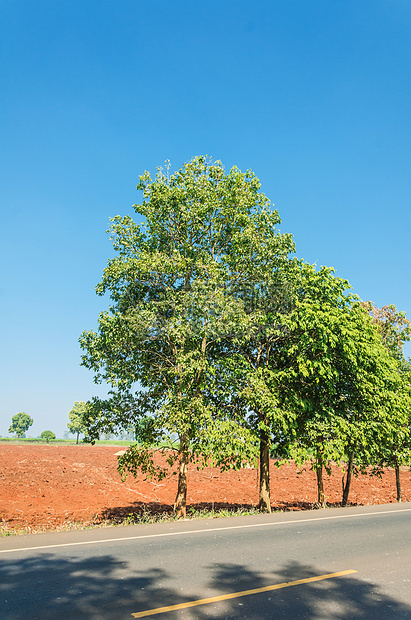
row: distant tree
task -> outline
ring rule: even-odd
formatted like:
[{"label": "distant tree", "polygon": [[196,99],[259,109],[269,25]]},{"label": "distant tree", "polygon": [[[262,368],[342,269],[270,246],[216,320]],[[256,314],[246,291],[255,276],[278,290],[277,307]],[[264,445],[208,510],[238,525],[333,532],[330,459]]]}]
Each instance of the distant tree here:
[{"label": "distant tree", "polygon": [[396,305],[387,305],[380,308],[370,301],[361,302],[362,306],[370,315],[379,332],[384,345],[393,357],[400,361],[404,359],[403,348],[404,343],[411,339],[411,324],[410,320],[406,318],[405,312],[397,311]]},{"label": "distant tree", "polygon": [[40,438],[46,440],[47,444],[48,444],[50,440],[56,439],[56,434],[49,430],[46,430],[41,433]]},{"label": "distant tree", "polygon": [[33,419],[27,414],[23,412],[19,412],[12,417],[12,423],[7,431],[10,433],[15,433],[16,437],[21,438],[25,436],[25,431],[27,431],[29,427],[33,425]]},{"label": "distant tree", "polygon": [[79,440],[79,435],[86,432],[86,427],[84,423],[84,416],[86,412],[86,403],[83,401],[75,401],[73,408],[70,410],[69,415],[70,422],[67,425],[70,432],[77,435],[76,444],[78,444]]}]

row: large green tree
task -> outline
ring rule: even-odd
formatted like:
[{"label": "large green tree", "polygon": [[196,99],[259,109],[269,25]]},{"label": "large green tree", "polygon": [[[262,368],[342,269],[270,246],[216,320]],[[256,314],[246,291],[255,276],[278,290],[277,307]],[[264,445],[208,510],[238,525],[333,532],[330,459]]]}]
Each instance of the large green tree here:
[{"label": "large green tree", "polygon": [[[187,467],[190,460],[213,458],[222,467],[238,466],[255,456],[255,442],[248,428],[239,424],[213,395],[217,388],[215,358],[228,348],[222,344],[246,330],[249,320],[242,296],[235,293],[265,279],[267,274],[283,269],[293,248],[292,237],[278,232],[279,216],[260,189],[260,182],[250,170],[244,173],[234,167],[227,174],[220,162],[213,162],[204,157],[195,157],[174,174],[159,169],[154,180],[147,171],[141,178],[137,188],[143,191],[143,203],[133,207],[145,220],[139,225],[129,217],[116,217],[112,220],[111,233],[116,255],[109,263],[97,288],[99,294],[109,293],[112,303],[110,310],[100,315],[98,332],[83,332],[80,342],[84,352],[82,364],[95,371],[96,381],[106,381],[112,388],[108,400],[93,399],[87,414],[88,437],[93,441],[99,431],[110,432],[133,425],[138,426],[141,445],[131,447],[120,460],[120,470],[135,473],[138,467],[147,473],[161,474],[153,461],[151,446],[174,437],[177,441],[175,452],[167,452],[169,464],[175,463],[179,469],[175,510],[180,515],[185,514],[187,487]],[[139,420],[148,416],[150,422],[140,425]]]},{"label": "large green tree", "polygon": [[33,419],[27,414],[23,412],[19,412],[12,417],[12,422],[8,430],[9,433],[15,433],[16,437],[20,438],[24,436],[29,427],[33,425]]}]

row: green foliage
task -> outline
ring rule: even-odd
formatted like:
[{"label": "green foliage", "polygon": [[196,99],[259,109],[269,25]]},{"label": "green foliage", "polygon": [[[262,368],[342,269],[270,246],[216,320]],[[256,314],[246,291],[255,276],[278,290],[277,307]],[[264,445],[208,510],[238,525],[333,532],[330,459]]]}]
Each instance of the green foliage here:
[{"label": "green foliage", "polygon": [[67,425],[70,432],[77,435],[77,444],[79,437],[80,433],[86,433],[87,427],[85,422],[85,418],[87,410],[86,402],[82,401],[75,401],[73,408],[70,410],[69,415],[70,422]]},{"label": "green foliage", "polygon": [[390,410],[389,423],[385,429],[378,454],[379,458],[375,463],[377,472],[384,466],[399,468],[402,465],[411,465],[411,363],[403,360],[396,367],[395,378],[393,378],[392,387],[395,396],[390,402]]},{"label": "green foliage", "polygon": [[20,438],[25,436],[25,431],[27,431],[29,427],[33,425],[33,419],[27,414],[23,412],[19,412],[12,417],[12,422],[8,430],[9,433],[15,433],[16,437]]},{"label": "green foliage", "polygon": [[[255,310],[249,314],[250,326],[237,340],[229,343],[226,355],[217,360],[220,384],[218,397],[224,396],[226,407],[230,409],[232,417],[248,428],[260,445],[260,508],[270,510],[269,483],[269,454],[274,444],[276,456],[284,459],[293,456],[301,460],[308,458],[315,452],[309,428],[324,434],[324,411],[333,400],[338,387],[335,382],[339,371],[333,368],[338,335],[331,333],[354,299],[347,295],[348,282],[335,277],[332,270],[324,267],[319,270],[301,261],[291,260],[274,271],[266,274],[259,286],[260,298]],[[341,430],[339,420],[329,411],[329,423],[334,425],[333,435],[340,438]],[[305,428],[301,420],[311,411],[311,427]],[[313,388],[310,393],[307,386],[313,382]],[[326,444],[331,452],[332,444]]]},{"label": "green foliage", "polygon": [[397,310],[395,305],[387,305],[379,308],[373,303],[368,301],[366,302],[361,302],[362,307],[370,314],[373,322],[376,326],[384,345],[393,357],[399,360],[404,360],[403,347],[404,343],[411,339],[411,323],[406,317],[405,313]]},{"label": "green foliage", "polygon": [[235,433],[227,434],[227,428],[232,426],[230,415],[212,396],[216,380],[213,359],[224,347],[223,341],[245,331],[250,323],[244,299],[235,292],[262,282],[266,274],[284,265],[293,246],[291,236],[278,233],[279,214],[270,208],[269,200],[259,191],[260,183],[252,172],[241,173],[236,167],[226,174],[221,163],[197,156],[172,175],[159,169],[154,181],[147,172],[140,177],[138,188],[143,191],[143,204],[134,206],[137,213],[145,218],[144,225],[138,225],[129,217],[113,217],[111,231],[116,257],[110,260],[96,291],[100,294],[109,293],[112,301],[111,310],[100,315],[98,332],[84,332],[79,340],[85,353],[81,363],[95,372],[96,381],[107,381],[112,387],[110,398],[104,401],[94,398],[86,416],[89,439],[95,440],[99,432],[114,432],[131,424],[136,427],[147,415],[152,419],[143,433],[143,447],[134,450],[133,463],[146,469],[148,446],[178,436],[177,455],[185,460],[214,458],[218,464],[236,466],[255,457],[255,445],[250,445],[248,429],[237,425]]},{"label": "green foliage", "polygon": [[297,299],[294,310],[288,317],[288,336],[277,360],[279,392],[281,402],[296,412],[296,427],[295,440],[287,446],[288,454],[301,463],[310,458],[318,477],[320,503],[324,504],[324,497],[320,492],[322,471],[332,461],[341,463],[354,451],[357,465],[362,469],[380,460],[384,446],[388,445],[390,438],[403,428],[407,410],[407,398],[400,385],[397,362],[383,344],[379,331],[364,307],[354,297],[347,294],[347,284],[324,270],[312,275],[301,289],[304,294]]},{"label": "green foliage", "polygon": [[[172,467],[178,474],[177,502],[184,515],[187,463],[194,460],[199,468],[210,462],[223,468],[239,467],[260,457],[260,506],[269,509],[269,455],[274,446],[277,457],[311,461],[321,488],[323,469],[327,470],[331,461],[341,462],[354,452],[357,468],[388,461],[390,453],[406,462],[409,437],[409,380],[400,346],[411,334],[409,321],[391,305],[377,313],[374,306],[361,304],[347,281],[335,276],[332,269],[312,266],[289,256],[294,250],[292,237],[278,232],[279,216],[270,204],[253,172],[232,168],[227,174],[221,163],[197,156],[175,173],[160,169],[153,180],[147,171],[140,178],[138,189],[143,191],[143,203],[133,207],[144,223],[138,225],[130,216],[112,218],[110,231],[115,253],[96,288],[98,295],[109,294],[111,307],[99,316],[98,330],[81,334],[82,364],[94,372],[96,382],[106,382],[110,388],[108,399],[94,398],[83,407],[79,419],[88,441],[95,442],[102,433],[109,436],[132,431],[138,441],[118,460],[121,476],[142,471],[146,476],[161,478]],[[155,459],[156,448],[166,456],[166,466]]]},{"label": "green foliage", "polygon": [[401,501],[401,491],[399,469],[400,465],[410,465],[411,461],[411,363],[404,358],[403,344],[411,339],[411,324],[404,312],[399,312],[393,304],[379,308],[371,302],[363,302],[362,306],[369,314],[379,334],[383,345],[389,355],[395,362],[395,376],[393,380],[392,391],[395,397],[390,400],[390,413],[388,423],[384,429],[384,434],[379,443],[380,447],[377,460],[373,462],[374,466],[374,472],[379,476],[384,465],[394,467],[396,471],[397,501]]},{"label": "green foliage", "polygon": [[44,430],[40,435],[40,437],[48,443],[49,443],[50,440],[52,440],[56,439],[56,437],[55,433],[49,430]]}]

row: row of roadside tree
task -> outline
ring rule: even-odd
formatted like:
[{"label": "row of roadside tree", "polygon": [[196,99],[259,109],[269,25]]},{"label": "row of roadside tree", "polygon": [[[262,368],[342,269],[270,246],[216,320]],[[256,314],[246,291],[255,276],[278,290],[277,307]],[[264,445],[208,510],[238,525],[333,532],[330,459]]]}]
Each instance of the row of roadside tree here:
[{"label": "row of roadside tree", "polygon": [[200,466],[211,462],[223,468],[237,468],[259,459],[259,508],[270,511],[269,455],[281,462],[290,458],[299,463],[310,462],[317,475],[319,505],[325,506],[323,477],[331,462],[347,463],[343,501],[347,503],[351,474],[372,466],[377,473],[385,464],[396,467],[400,500],[399,466],[410,463],[410,365],[403,356],[402,344],[410,338],[410,322],[391,305],[381,309],[354,296],[347,281],[336,276],[331,268],[313,266],[296,257],[292,235],[279,232],[280,217],[260,188],[260,182],[250,170],[244,173],[234,167],[227,174],[221,163],[197,156],[172,175],[168,167],[158,170],[154,180],[146,171],[137,186],[143,193],[142,204],[133,206],[143,222],[138,224],[129,216],[113,218],[110,231],[116,255],[109,260],[96,291],[110,297],[110,308],[99,316],[98,330],[81,334],[82,364],[94,372],[96,382],[106,382],[111,388],[107,399],[92,398],[84,417],[88,440],[95,441],[101,433],[118,433],[133,426],[140,441],[119,458],[119,472],[162,477],[167,471],[154,460],[153,445],[166,452],[168,467],[177,467],[178,477],[175,511],[185,515],[187,491],[187,464],[193,460]]}]

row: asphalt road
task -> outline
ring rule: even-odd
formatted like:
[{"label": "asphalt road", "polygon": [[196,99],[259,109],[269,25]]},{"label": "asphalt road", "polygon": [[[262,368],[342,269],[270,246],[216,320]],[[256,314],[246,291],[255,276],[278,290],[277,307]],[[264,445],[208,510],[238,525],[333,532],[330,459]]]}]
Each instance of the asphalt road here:
[{"label": "asphalt road", "polygon": [[396,504],[200,521],[194,521],[14,537],[0,539],[0,620],[130,619],[141,617],[166,620],[180,618],[202,620],[206,618],[255,620],[284,618],[291,619],[411,619],[411,503]]}]

